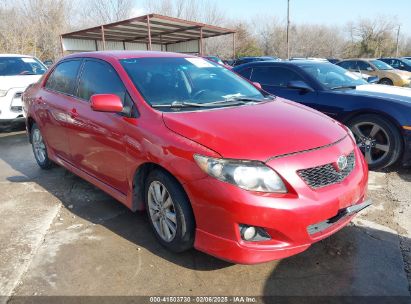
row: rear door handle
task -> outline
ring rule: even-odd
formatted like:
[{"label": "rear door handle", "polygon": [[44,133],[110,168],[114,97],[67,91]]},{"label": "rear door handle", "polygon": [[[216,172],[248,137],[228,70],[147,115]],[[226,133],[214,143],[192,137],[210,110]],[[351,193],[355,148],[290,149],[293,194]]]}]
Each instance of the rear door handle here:
[{"label": "rear door handle", "polygon": [[73,108],[70,112],[70,117],[73,119],[77,118],[79,115],[79,114],[75,108]]}]

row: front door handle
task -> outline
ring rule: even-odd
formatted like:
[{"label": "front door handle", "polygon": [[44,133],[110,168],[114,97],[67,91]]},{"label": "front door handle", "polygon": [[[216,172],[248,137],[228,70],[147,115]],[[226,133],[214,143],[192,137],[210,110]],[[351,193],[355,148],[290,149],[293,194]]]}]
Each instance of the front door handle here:
[{"label": "front door handle", "polygon": [[75,108],[73,108],[70,112],[70,117],[73,119],[77,118],[79,115],[79,114]]}]

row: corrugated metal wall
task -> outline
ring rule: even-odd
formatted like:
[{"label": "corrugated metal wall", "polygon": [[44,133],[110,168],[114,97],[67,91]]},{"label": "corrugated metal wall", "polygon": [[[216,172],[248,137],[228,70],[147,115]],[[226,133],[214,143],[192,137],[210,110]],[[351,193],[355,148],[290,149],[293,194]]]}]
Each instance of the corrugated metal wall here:
[{"label": "corrugated metal wall", "polygon": [[191,41],[183,42],[172,44],[167,45],[167,51],[172,52],[191,53],[198,53],[199,51],[199,44],[198,40],[193,40]]},{"label": "corrugated metal wall", "polygon": [[[62,38],[63,46],[64,51],[74,52],[89,51],[96,51],[96,41],[97,43],[97,50],[103,50],[103,44],[101,40],[88,40],[82,39]],[[199,53],[198,40],[194,40],[192,41],[184,42],[173,44],[167,45],[167,51],[171,52],[192,53]],[[147,50],[147,45],[144,43],[137,43],[125,42],[125,43],[117,41],[106,41],[106,50],[124,50],[124,45],[126,50]],[[162,49],[161,44],[152,44],[152,51],[166,51],[166,47],[164,44]]]}]

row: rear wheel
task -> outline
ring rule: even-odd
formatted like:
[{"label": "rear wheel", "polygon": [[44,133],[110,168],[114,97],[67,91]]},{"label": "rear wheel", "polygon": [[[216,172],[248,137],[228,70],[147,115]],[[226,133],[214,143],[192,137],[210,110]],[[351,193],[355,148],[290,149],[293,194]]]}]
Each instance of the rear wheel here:
[{"label": "rear wheel", "polygon": [[379,83],[380,84],[384,85],[388,85],[392,86],[393,85],[393,81],[387,78],[384,78],[380,80]]},{"label": "rear wheel", "polygon": [[347,124],[354,134],[357,144],[364,155],[370,169],[373,170],[378,170],[393,164],[398,160],[402,152],[402,141],[400,133],[394,125],[389,121],[377,115],[371,114],[356,117]]},{"label": "rear wheel", "polygon": [[38,124],[33,124],[31,131],[31,139],[33,152],[37,163],[43,169],[49,169],[52,167],[52,163],[49,158],[48,155],[46,146],[42,135],[40,130],[37,125]]},{"label": "rear wheel", "polygon": [[163,246],[175,252],[181,252],[191,248],[194,242],[194,231],[195,227],[194,218],[190,203],[184,191],[178,182],[171,176],[167,173],[161,170],[154,170],[149,175],[146,184],[146,188],[145,195],[147,211],[150,223],[157,238]]}]

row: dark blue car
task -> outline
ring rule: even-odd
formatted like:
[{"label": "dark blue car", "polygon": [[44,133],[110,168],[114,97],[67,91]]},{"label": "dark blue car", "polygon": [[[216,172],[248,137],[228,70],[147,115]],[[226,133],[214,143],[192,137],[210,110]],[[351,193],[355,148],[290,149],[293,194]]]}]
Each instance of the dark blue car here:
[{"label": "dark blue car", "polygon": [[270,93],[311,107],[328,115],[350,127],[371,169],[380,169],[401,161],[403,165],[411,165],[411,89],[372,84],[367,83],[361,77],[333,64],[309,61],[292,61],[284,62],[267,61],[263,62],[254,62],[235,67],[234,71],[253,82],[258,82],[264,90]]},{"label": "dark blue car", "polygon": [[271,61],[276,60],[274,61],[279,61],[281,60],[277,57],[267,56],[260,56],[256,57],[241,57],[234,61],[233,66],[238,66],[247,63],[261,61]]},{"label": "dark blue car", "polygon": [[405,59],[407,58],[380,58],[379,60],[384,62],[391,66],[395,69],[407,71],[411,72],[411,60]]}]

